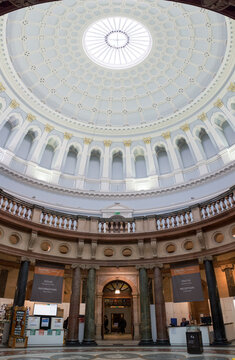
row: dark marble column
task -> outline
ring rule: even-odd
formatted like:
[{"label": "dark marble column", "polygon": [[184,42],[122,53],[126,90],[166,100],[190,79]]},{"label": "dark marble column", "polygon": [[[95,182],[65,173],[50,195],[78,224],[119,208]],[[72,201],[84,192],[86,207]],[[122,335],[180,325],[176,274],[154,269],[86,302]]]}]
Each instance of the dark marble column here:
[{"label": "dark marble column", "polygon": [[96,283],[96,272],[95,268],[90,268],[88,271],[87,286],[86,303],[85,320],[84,339],[82,345],[93,346],[97,345],[95,341],[95,295],[96,291],[95,287]]},{"label": "dark marble column", "polygon": [[214,336],[214,341],[212,345],[219,345],[223,346],[228,344],[228,342],[226,338],[225,329],[220,301],[215,274],[214,268],[213,265],[213,261],[208,259],[204,259],[204,264],[206,275],[208,290],[209,297],[211,310],[213,326]]},{"label": "dark marble column", "polygon": [[226,264],[221,266],[221,270],[225,272],[225,274],[227,282],[228,289],[229,295],[230,297],[235,296],[235,285],[233,273],[234,269],[234,264]]},{"label": "dark marble column", "polygon": [[21,262],[18,277],[17,284],[14,301],[13,307],[16,306],[24,306],[25,297],[28,278],[28,273],[30,264],[30,260],[29,259],[25,259],[23,258]]},{"label": "dark marble column", "polygon": [[75,345],[77,346],[79,344],[78,335],[79,317],[80,299],[81,274],[80,266],[76,265],[74,267],[73,265],[72,291],[70,299],[70,307],[68,323],[68,333],[66,343],[67,346],[71,346]]},{"label": "dark marble column", "polygon": [[139,274],[140,294],[140,312],[141,317],[140,332],[140,340],[139,345],[144,346],[153,345],[152,335],[151,330],[150,309],[149,297],[148,278],[147,271],[145,268],[141,267],[139,270]]},{"label": "dark marble column", "polygon": [[159,266],[154,267],[154,282],[155,304],[156,321],[157,333],[157,339],[156,344],[159,345],[170,345],[167,328],[166,323],[166,318],[165,301],[163,291],[163,286],[162,275],[161,270]]},{"label": "dark marble column", "polygon": [[0,297],[4,297],[7,281],[8,275],[8,270],[4,269],[3,268],[0,272],[0,285],[1,283],[0,292]]}]

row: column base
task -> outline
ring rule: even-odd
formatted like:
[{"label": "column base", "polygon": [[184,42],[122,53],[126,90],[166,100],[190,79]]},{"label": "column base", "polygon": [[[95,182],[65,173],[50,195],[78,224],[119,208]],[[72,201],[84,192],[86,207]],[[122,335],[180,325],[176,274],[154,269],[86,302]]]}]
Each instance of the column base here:
[{"label": "column base", "polygon": [[92,340],[84,340],[81,344],[81,346],[97,346],[97,345],[96,341]]},{"label": "column base", "polygon": [[159,339],[157,339],[155,343],[156,346],[170,346],[171,345],[169,340],[167,339],[163,340]]},{"label": "column base", "polygon": [[68,346],[80,346],[80,344],[78,340],[67,340],[65,345]]},{"label": "column base", "polygon": [[214,342],[209,345],[211,346],[226,346],[231,344],[231,342],[226,339],[222,340],[218,340],[212,341]]},{"label": "column base", "polygon": [[141,346],[154,346],[155,345],[152,339],[150,340],[141,340],[138,345]]}]

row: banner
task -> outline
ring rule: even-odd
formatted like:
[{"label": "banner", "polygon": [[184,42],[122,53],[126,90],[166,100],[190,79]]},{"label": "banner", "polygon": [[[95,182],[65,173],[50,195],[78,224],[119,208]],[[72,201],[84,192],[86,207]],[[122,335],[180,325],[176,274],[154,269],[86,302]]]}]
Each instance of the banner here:
[{"label": "banner", "polygon": [[30,300],[33,301],[53,303],[61,303],[62,301],[63,280],[64,274],[64,266],[59,264],[46,263],[37,261],[36,263],[34,276],[33,283],[31,298]]},{"label": "banner", "polygon": [[197,260],[195,261],[189,261],[183,262],[176,264],[171,265],[171,271],[173,291],[173,302],[183,302],[200,301],[204,300],[203,292],[201,282],[200,269]]}]

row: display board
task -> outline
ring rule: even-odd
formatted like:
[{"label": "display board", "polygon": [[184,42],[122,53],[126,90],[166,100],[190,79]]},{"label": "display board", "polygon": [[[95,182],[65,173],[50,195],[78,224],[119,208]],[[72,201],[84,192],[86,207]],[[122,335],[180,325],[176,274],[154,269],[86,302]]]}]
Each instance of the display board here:
[{"label": "display board", "polygon": [[25,336],[26,332],[28,316],[27,313],[27,308],[23,307],[19,307],[17,305],[14,309],[12,324],[11,330],[11,334],[9,340],[9,347],[26,347],[27,345],[27,337]]},{"label": "display board", "polygon": [[34,305],[34,309],[33,314],[37,316],[56,316],[57,314],[57,304],[41,304],[35,303]]}]

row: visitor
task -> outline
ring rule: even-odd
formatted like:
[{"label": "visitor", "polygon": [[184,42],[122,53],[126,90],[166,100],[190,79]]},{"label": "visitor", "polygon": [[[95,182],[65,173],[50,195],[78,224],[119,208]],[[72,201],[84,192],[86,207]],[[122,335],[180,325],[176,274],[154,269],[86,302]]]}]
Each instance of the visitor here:
[{"label": "visitor", "polygon": [[108,324],[109,323],[107,315],[104,315],[104,326],[105,334],[108,334],[109,333]]},{"label": "visitor", "polygon": [[189,321],[186,320],[186,318],[182,318],[182,320],[180,326],[183,326],[181,327],[189,325]]},{"label": "visitor", "polygon": [[126,321],[124,317],[122,317],[119,322],[119,328],[121,333],[124,334],[125,332],[126,325]]}]

